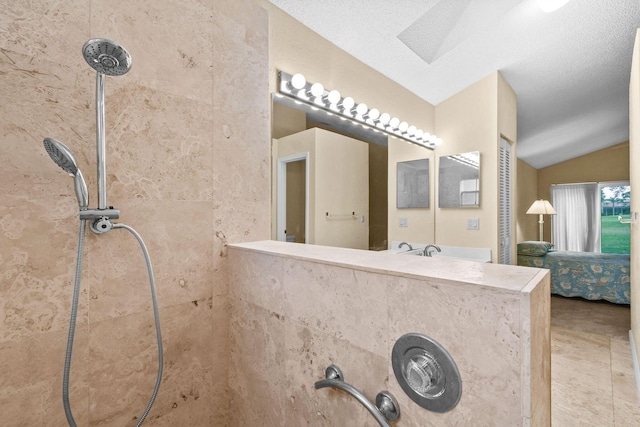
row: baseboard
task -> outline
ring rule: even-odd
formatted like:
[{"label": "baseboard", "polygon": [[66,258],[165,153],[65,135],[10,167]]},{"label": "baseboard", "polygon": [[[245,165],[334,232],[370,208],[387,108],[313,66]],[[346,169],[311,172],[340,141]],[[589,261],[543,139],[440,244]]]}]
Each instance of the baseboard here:
[{"label": "baseboard", "polygon": [[638,358],[638,354],[636,353],[636,349],[633,337],[632,331],[630,329],[629,333],[629,337],[631,350],[632,361],[633,360],[634,375],[636,386],[636,394],[638,406],[640,406],[640,361]]}]

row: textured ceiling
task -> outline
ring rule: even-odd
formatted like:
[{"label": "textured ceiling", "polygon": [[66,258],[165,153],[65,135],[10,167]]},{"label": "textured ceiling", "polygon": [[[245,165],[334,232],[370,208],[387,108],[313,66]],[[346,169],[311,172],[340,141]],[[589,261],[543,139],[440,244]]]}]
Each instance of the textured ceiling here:
[{"label": "textured ceiling", "polygon": [[518,96],[518,157],[538,169],[628,140],[628,94],[631,57],[636,30],[640,25],[640,0],[573,0],[552,13],[542,13],[535,0],[269,0],[274,4],[348,53],[435,105],[498,69]]}]

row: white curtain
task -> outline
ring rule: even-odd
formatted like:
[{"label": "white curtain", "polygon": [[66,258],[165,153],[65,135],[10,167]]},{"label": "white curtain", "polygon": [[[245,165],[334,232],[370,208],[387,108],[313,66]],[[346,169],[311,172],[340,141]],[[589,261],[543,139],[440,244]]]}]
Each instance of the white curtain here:
[{"label": "white curtain", "polygon": [[601,252],[600,203],[600,192],[598,183],[581,184],[556,185],[551,188],[553,206],[557,212],[552,221],[553,239],[556,249],[567,251]]}]

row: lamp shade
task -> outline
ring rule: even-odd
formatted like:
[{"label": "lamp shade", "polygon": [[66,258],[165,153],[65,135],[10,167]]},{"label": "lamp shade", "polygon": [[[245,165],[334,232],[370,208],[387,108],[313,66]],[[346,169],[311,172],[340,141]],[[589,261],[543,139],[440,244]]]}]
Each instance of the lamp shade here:
[{"label": "lamp shade", "polygon": [[529,209],[527,210],[526,214],[535,214],[544,215],[546,214],[551,215],[555,215],[557,212],[550,203],[550,202],[546,200],[541,199],[533,202]]}]

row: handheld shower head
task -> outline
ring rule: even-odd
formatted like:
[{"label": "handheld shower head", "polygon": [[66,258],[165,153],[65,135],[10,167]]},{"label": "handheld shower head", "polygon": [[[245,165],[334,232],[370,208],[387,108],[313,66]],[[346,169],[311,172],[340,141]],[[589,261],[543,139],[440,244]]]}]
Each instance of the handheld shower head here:
[{"label": "handheld shower head", "polygon": [[45,138],[43,142],[45,148],[47,152],[52,159],[58,166],[71,175],[75,175],[78,170],[76,159],[69,148],[60,142],[52,138]]},{"label": "handheld shower head", "polygon": [[103,38],[87,40],[82,49],[84,58],[90,66],[100,73],[112,76],[119,76],[128,72],[131,67],[131,57],[127,51],[116,42]]},{"label": "handheld shower head", "polygon": [[62,143],[52,138],[45,138],[43,142],[46,151],[54,162],[67,173],[74,177],[74,186],[80,210],[86,210],[88,207],[88,192],[86,184],[80,169],[78,168],[76,160],[70,149]]}]

